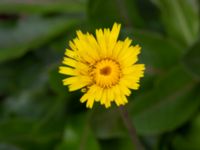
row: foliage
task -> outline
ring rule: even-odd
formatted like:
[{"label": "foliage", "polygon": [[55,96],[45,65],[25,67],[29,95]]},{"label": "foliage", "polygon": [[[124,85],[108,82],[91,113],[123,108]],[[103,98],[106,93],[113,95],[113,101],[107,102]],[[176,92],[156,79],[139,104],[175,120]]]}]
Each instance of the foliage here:
[{"label": "foliage", "polygon": [[113,105],[111,109],[106,109],[96,103],[94,110],[88,110],[79,102],[80,92],[69,93],[67,88],[62,86],[63,75],[58,74],[58,69],[69,40],[73,38],[77,29],[93,32],[96,27],[111,27],[114,22],[122,23],[121,39],[127,36],[132,38],[134,44],[139,43],[142,47],[140,61],[145,64],[147,69],[141,83],[141,88],[130,96],[127,106],[136,129],[146,149],[159,150],[200,150],[199,136],[200,130],[200,117],[199,113],[200,99],[200,36],[199,11],[200,5],[198,0],[106,0],[57,0],[33,1],[19,0],[1,0],[0,5],[0,150],[49,150],[53,149],[60,150],[68,149],[73,150],[108,150],[112,149],[121,150],[128,150],[133,149],[129,134],[123,123],[116,106]]}]

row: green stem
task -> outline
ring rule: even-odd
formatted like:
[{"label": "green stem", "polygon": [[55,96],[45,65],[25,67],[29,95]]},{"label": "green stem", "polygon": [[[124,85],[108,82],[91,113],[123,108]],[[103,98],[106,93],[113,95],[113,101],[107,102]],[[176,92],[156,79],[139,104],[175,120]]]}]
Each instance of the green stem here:
[{"label": "green stem", "polygon": [[128,112],[126,108],[124,106],[120,106],[119,109],[119,111],[126,127],[127,127],[129,133],[133,144],[135,145],[136,150],[144,150],[144,148],[140,141],[138,136],[137,135],[136,130],[132,122]]}]

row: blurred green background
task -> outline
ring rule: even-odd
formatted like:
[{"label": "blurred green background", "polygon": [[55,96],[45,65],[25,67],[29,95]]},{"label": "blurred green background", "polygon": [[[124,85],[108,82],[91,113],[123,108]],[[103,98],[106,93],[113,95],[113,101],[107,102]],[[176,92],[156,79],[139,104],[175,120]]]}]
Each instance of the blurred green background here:
[{"label": "blurred green background", "polygon": [[132,150],[133,148],[128,132],[123,123],[116,106],[113,104],[111,109],[106,109],[98,104],[91,110],[86,109],[84,104],[79,103],[81,91],[69,93],[67,88],[62,85],[63,76],[58,74],[58,67],[61,63],[64,52],[69,40],[75,37],[75,30],[80,29],[84,32],[88,31],[94,33],[95,28],[111,27],[115,21],[122,24],[122,31],[119,38],[123,40],[126,36],[133,38],[133,44],[139,44],[143,47],[139,62],[146,64],[145,76],[141,82],[141,88],[130,96],[127,106],[134,124],[143,144],[147,150],[200,150],[200,115],[199,111],[200,105],[200,34],[199,29],[200,25],[199,0],[193,0],[39,0],[0,0],[0,150],[118,150]]}]

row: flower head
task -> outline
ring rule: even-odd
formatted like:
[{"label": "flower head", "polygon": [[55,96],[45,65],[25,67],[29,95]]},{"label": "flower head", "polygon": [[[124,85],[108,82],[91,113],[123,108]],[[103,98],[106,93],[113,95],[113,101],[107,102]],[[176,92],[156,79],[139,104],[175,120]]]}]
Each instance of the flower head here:
[{"label": "flower head", "polygon": [[144,64],[135,64],[138,59],[138,54],[140,53],[141,47],[137,45],[132,47],[131,42],[132,42],[128,37],[123,41],[117,40],[120,30],[120,24],[115,23],[112,28],[112,30],[108,29],[100,29],[96,30],[96,37],[88,33],[84,34],[80,31],[77,31],[77,38],[76,38],[69,42],[70,49],[66,49],[65,55],[63,62],[64,66],[59,67],[59,72],[62,74],[69,75],[63,81],[63,85],[68,85],[70,91],[81,89],[84,93],[80,100],[82,102],[87,102],[85,107],[92,108],[95,101],[99,102],[107,108],[111,106],[111,102],[115,102],[118,106],[126,104],[128,102],[127,98],[131,93],[131,89],[136,90],[139,88],[139,81],[141,77],[143,77],[145,67]]}]

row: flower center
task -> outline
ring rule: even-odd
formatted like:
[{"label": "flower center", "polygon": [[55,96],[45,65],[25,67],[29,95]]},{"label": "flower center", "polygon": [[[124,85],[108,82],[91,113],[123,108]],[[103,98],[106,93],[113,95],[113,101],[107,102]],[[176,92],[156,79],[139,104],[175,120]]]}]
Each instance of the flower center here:
[{"label": "flower center", "polygon": [[117,84],[119,81],[121,75],[121,71],[120,68],[119,63],[111,59],[103,59],[97,62],[91,67],[90,74],[92,78],[94,83],[103,88],[109,88]]},{"label": "flower center", "polygon": [[110,74],[111,72],[111,68],[108,66],[105,67],[101,69],[100,70],[100,74],[104,75],[105,76]]}]

